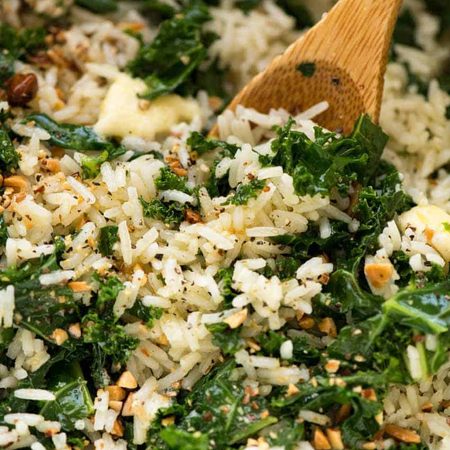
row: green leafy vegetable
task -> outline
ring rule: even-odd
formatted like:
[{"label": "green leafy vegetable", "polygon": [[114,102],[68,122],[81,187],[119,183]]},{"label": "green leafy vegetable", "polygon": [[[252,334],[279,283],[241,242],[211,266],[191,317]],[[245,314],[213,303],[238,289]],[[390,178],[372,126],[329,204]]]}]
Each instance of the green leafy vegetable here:
[{"label": "green leafy vegetable", "polygon": [[176,15],[162,23],[158,34],[152,42],[141,47],[136,58],[129,63],[128,69],[133,76],[143,78],[147,86],[147,91],[143,94],[143,98],[153,99],[163,94],[175,91],[181,87],[200,64],[206,58],[207,50],[202,35],[201,25],[209,20],[209,15],[206,7],[199,1],[195,1]]},{"label": "green leafy vegetable", "polygon": [[164,202],[158,199],[154,199],[147,203],[143,198],[140,198],[144,216],[153,219],[162,221],[168,225],[173,226],[178,226],[184,219],[185,212],[186,206],[177,202],[173,201],[168,202]]},{"label": "green leafy vegetable", "polygon": [[185,177],[178,176],[167,167],[163,167],[160,171],[160,175],[156,178],[155,183],[156,188],[161,191],[166,190],[177,190],[189,194],[193,191],[187,186]]},{"label": "green leafy vegetable", "polygon": [[235,353],[243,347],[243,343],[240,337],[240,329],[238,328],[231,329],[227,323],[221,322],[219,323],[211,324],[207,325],[207,329],[213,334],[213,344],[220,348],[224,355],[231,355]]},{"label": "green leafy vegetable", "polygon": [[14,74],[14,62],[17,60],[24,60],[28,54],[32,54],[38,50],[45,47],[45,40],[46,32],[44,28],[26,28],[22,30],[17,30],[11,26],[5,23],[0,23],[0,86],[10,77]]},{"label": "green leafy vegetable", "polygon": [[235,192],[224,204],[243,205],[247,204],[250,199],[257,197],[260,191],[264,188],[265,184],[264,180],[253,179],[249,183],[245,184],[242,183],[238,185]]},{"label": "green leafy vegetable", "polygon": [[5,246],[6,244],[7,238],[8,240],[9,235],[6,224],[4,218],[3,214],[1,215],[0,216],[0,246]]},{"label": "green leafy vegetable", "polygon": [[125,147],[110,141],[105,140],[99,137],[91,127],[69,124],[60,124],[44,114],[32,114],[25,119],[27,122],[32,121],[39,127],[47,131],[51,137],[48,142],[52,145],[67,149],[75,150],[80,152],[95,151],[101,152],[98,156],[86,157],[82,160],[83,174],[85,178],[93,178],[98,175],[102,162],[113,160],[124,154],[126,151]]},{"label": "green leafy vegetable", "polygon": [[113,12],[118,9],[118,5],[117,0],[76,0],[76,4],[91,11],[95,13],[101,14]]},{"label": "green leafy vegetable", "polygon": [[98,248],[103,256],[111,256],[113,253],[113,248],[115,243],[118,242],[118,227],[114,225],[109,226],[105,226],[100,228]]},{"label": "green leafy vegetable", "polygon": [[17,168],[20,158],[20,156],[16,150],[7,132],[4,127],[0,123],[0,171],[10,171]]}]

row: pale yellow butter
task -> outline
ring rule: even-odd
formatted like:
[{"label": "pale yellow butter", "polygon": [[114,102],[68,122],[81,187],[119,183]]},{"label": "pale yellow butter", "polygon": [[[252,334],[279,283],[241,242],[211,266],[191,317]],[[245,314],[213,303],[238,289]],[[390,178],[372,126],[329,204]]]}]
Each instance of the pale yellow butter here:
[{"label": "pale yellow butter", "polygon": [[190,121],[201,112],[198,105],[193,99],[186,99],[174,94],[165,95],[151,101],[143,100],[137,96],[146,91],[146,85],[142,80],[131,78],[128,74],[120,73],[110,87],[100,108],[99,119],[94,128],[97,133],[104,136],[122,138],[131,135],[141,137],[148,140],[154,139],[157,134],[167,134],[173,125],[183,121]]},{"label": "pale yellow butter", "polygon": [[446,230],[444,224],[450,224],[450,215],[439,207],[431,205],[425,206],[417,206],[399,216],[399,225],[404,232],[407,227],[413,228],[420,233],[425,233],[428,242],[448,263],[450,260],[450,232]]}]

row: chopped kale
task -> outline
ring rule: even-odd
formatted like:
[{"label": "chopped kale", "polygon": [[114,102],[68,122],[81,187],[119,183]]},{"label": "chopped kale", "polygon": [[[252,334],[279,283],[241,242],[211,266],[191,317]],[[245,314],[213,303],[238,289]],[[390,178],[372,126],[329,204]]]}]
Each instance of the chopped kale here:
[{"label": "chopped kale", "polygon": [[10,171],[17,168],[19,163],[20,157],[13,144],[6,129],[0,124],[0,171]]},{"label": "chopped kale", "polygon": [[6,242],[9,236],[8,230],[5,222],[3,214],[1,215],[0,216],[0,246],[5,246],[6,244]]},{"label": "chopped kale", "polygon": [[189,194],[193,191],[187,186],[185,177],[179,176],[174,173],[167,167],[163,167],[160,171],[160,175],[156,178],[155,183],[156,188],[161,191],[168,190],[177,190]]},{"label": "chopped kale", "polygon": [[172,426],[171,426],[164,429],[160,432],[160,436],[163,442],[166,444],[166,448],[172,450],[209,450],[208,437],[202,433],[198,432],[191,433],[187,431],[178,429]]},{"label": "chopped kale", "polygon": [[102,162],[113,160],[126,153],[126,148],[119,144],[105,140],[98,136],[91,127],[69,124],[60,124],[44,114],[31,114],[25,120],[26,122],[33,121],[38,127],[47,131],[51,136],[49,141],[50,145],[82,152],[97,151],[102,153],[96,156],[85,156],[82,161],[83,174],[85,178],[93,178],[98,175]]},{"label": "chopped kale", "polygon": [[187,140],[187,143],[191,148],[194,151],[199,155],[202,155],[209,152],[213,151],[217,149],[222,149],[227,151],[230,155],[234,155],[239,148],[237,145],[231,144],[224,141],[205,137],[201,133],[193,131]]},{"label": "chopped kale", "polygon": [[229,327],[229,325],[223,322],[212,324],[207,325],[207,328],[213,336],[213,344],[220,348],[224,355],[231,355],[235,353],[243,347],[243,343],[240,337],[240,328],[235,328],[233,329]]},{"label": "chopped kale", "polygon": [[111,317],[113,316],[112,311],[112,307],[119,293],[124,289],[124,285],[118,278],[114,276],[110,276],[102,279],[98,274],[94,274],[93,278],[99,285],[97,292],[97,296],[95,304],[96,310],[103,316],[108,315]]},{"label": "chopped kale", "polygon": [[279,255],[273,262],[273,267],[270,263],[266,265],[263,271],[264,276],[269,277],[276,276],[282,280],[286,280],[295,277],[296,272],[300,264],[299,260],[293,257],[289,256],[285,256]]},{"label": "chopped kale", "polygon": [[302,73],[303,76],[309,78],[313,76],[316,70],[316,66],[315,63],[311,62],[305,62],[298,65],[297,70]]},{"label": "chopped kale", "polygon": [[99,241],[98,247],[100,251],[103,256],[111,256],[113,253],[113,248],[115,243],[118,242],[118,227],[114,225],[109,226],[105,226],[100,228]]},{"label": "chopped kale", "polygon": [[155,39],[149,44],[144,44],[140,49],[136,58],[129,63],[128,69],[133,76],[143,78],[147,86],[147,90],[142,96],[148,99],[153,99],[163,94],[173,92],[182,87],[194,71],[206,58],[207,50],[202,33],[202,24],[209,20],[208,9],[199,1],[193,1],[178,14],[163,22]]},{"label": "chopped kale", "polygon": [[237,294],[233,291],[232,284],[232,280],[234,269],[232,266],[227,268],[223,268],[218,271],[217,276],[219,286],[221,294],[223,297],[225,306],[230,307],[234,298]]},{"label": "chopped kale", "polygon": [[178,226],[184,219],[186,208],[186,206],[174,201],[164,202],[158,199],[154,199],[149,202],[145,201],[143,198],[139,198],[143,209],[143,213],[145,217],[151,218],[156,220],[160,220],[170,226]]},{"label": "chopped kale", "polygon": [[23,60],[29,55],[45,47],[45,40],[46,32],[44,28],[29,28],[22,30],[18,30],[5,23],[0,23],[0,86],[9,78],[14,74],[14,64],[16,60]]},{"label": "chopped kale", "polygon": [[102,14],[113,12],[118,9],[118,0],[76,0],[75,2],[77,5],[87,9],[95,13]]},{"label": "chopped kale", "polygon": [[249,200],[258,196],[260,191],[264,188],[265,184],[264,180],[252,179],[249,183],[245,184],[242,183],[238,185],[235,192],[225,203],[226,205],[230,204],[237,205],[243,205],[247,204]]},{"label": "chopped kale", "polygon": [[147,306],[143,304],[141,300],[137,300],[131,308],[127,309],[125,313],[126,317],[132,317],[137,319],[143,321],[148,328],[152,328],[154,325],[154,321],[160,319],[163,313],[163,309],[158,307],[152,306]]}]

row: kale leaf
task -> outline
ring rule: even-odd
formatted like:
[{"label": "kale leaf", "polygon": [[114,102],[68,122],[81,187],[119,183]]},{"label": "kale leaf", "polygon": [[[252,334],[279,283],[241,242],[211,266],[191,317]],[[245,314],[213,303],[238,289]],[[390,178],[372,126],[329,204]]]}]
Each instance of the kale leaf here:
[{"label": "kale leaf", "polygon": [[156,188],[160,191],[167,190],[177,190],[189,194],[193,191],[187,186],[185,177],[179,176],[174,173],[166,166],[160,169],[160,175],[156,178],[155,183]]},{"label": "kale leaf", "polygon": [[250,199],[258,197],[259,192],[265,187],[265,181],[254,178],[248,184],[240,183],[237,187],[235,193],[230,197],[227,200],[224,204],[227,205],[231,204],[236,205],[243,205],[247,204]]},{"label": "kale leaf", "polygon": [[118,226],[112,225],[108,226],[100,227],[99,240],[98,246],[100,253],[104,256],[111,256],[113,253],[113,248],[115,243],[119,241],[118,234]]},{"label": "kale leaf", "polygon": [[0,86],[9,78],[14,74],[14,64],[16,60],[24,60],[28,54],[32,54],[38,50],[45,47],[45,40],[46,32],[44,28],[26,28],[22,30],[18,30],[5,23],[0,23]]},{"label": "kale leaf", "polygon": [[231,355],[235,353],[243,347],[243,342],[240,336],[240,328],[235,328],[233,329],[229,327],[229,325],[223,322],[205,325],[209,331],[213,336],[212,340],[213,344],[220,348],[224,355]]},{"label": "kale leaf", "polygon": [[173,201],[164,202],[158,199],[154,199],[149,202],[145,201],[141,196],[140,200],[143,210],[144,216],[153,219],[162,221],[170,226],[178,226],[184,219],[186,208],[186,206],[180,203]]},{"label": "kale leaf", "polygon": [[77,5],[87,9],[95,13],[102,14],[113,12],[118,9],[118,5],[117,0],[76,0],[75,2]]},{"label": "kale leaf", "polygon": [[129,63],[128,69],[133,76],[143,78],[147,86],[147,91],[141,96],[148,99],[153,99],[163,94],[173,92],[181,88],[195,70],[205,59],[207,55],[206,41],[202,35],[202,25],[210,18],[207,8],[199,1],[192,2],[178,14],[163,22],[156,37],[151,43],[142,45],[136,57]]},{"label": "kale leaf", "polygon": [[7,238],[8,240],[9,235],[6,223],[5,222],[3,214],[1,214],[0,217],[0,246],[5,246],[6,244]]},{"label": "kale leaf", "polygon": [[17,168],[20,158],[20,156],[16,150],[10,138],[8,133],[0,123],[0,171],[10,171]]},{"label": "kale leaf", "polygon": [[93,151],[97,151],[102,152],[96,156],[85,156],[82,161],[83,175],[86,178],[93,178],[98,175],[102,163],[108,161],[114,160],[126,152],[126,148],[119,144],[103,139],[90,127],[71,124],[60,124],[44,114],[31,114],[24,120],[27,122],[33,121],[38,127],[47,131],[50,135],[49,143],[54,146],[82,152]]}]

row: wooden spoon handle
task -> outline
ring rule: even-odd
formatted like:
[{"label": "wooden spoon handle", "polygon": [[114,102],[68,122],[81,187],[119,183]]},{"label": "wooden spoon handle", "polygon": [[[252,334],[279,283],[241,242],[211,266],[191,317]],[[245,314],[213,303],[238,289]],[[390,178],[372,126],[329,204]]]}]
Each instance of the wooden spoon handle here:
[{"label": "wooden spoon handle", "polygon": [[[295,42],[281,55],[274,59],[268,67],[254,78],[232,101],[229,108],[233,109],[239,104],[257,109],[262,112],[267,112],[272,108],[282,107],[293,113],[306,109],[319,102],[325,100],[330,104],[330,110],[320,116],[318,122],[328,128],[348,131],[360,113],[369,113],[376,122],[379,117],[384,77],[392,35],[402,0],[340,0],[334,8],[319,22],[303,36]],[[306,63],[309,73],[301,72]]]}]

